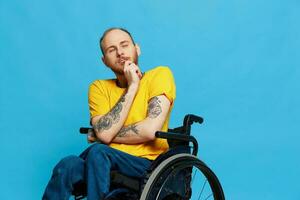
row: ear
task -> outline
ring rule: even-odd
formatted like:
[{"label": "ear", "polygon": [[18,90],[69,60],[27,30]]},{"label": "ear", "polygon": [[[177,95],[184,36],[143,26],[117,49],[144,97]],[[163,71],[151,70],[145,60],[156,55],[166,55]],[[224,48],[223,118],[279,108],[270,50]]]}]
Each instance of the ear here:
[{"label": "ear", "polygon": [[135,44],[136,52],[137,50],[137,55],[140,56],[141,54],[141,50],[139,45],[137,44]]},{"label": "ear", "polygon": [[102,55],[101,59],[105,66],[107,66],[106,63],[105,57],[103,56]]}]

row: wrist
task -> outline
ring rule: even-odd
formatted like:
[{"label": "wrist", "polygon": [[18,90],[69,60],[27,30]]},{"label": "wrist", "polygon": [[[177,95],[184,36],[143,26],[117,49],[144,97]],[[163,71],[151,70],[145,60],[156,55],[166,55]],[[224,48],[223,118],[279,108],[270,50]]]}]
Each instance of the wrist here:
[{"label": "wrist", "polygon": [[128,92],[130,92],[131,94],[131,92],[135,94],[136,93],[137,93],[139,85],[138,87],[138,84],[132,84],[128,86]]}]

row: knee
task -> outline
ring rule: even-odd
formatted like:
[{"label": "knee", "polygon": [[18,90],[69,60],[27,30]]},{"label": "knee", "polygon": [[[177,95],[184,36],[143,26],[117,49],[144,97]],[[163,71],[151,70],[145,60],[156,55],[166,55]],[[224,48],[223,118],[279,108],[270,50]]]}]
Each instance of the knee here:
[{"label": "knee", "polygon": [[87,160],[91,159],[95,160],[94,159],[100,156],[104,156],[108,155],[109,151],[110,151],[110,147],[104,144],[102,144],[96,143],[98,144],[94,144],[91,146],[87,155]]},{"label": "knee", "polygon": [[59,161],[59,163],[57,164],[53,170],[53,173],[56,174],[60,174],[65,173],[69,171],[72,171],[72,169],[77,167],[77,166],[81,164],[82,160],[77,156],[72,155],[68,156]]}]

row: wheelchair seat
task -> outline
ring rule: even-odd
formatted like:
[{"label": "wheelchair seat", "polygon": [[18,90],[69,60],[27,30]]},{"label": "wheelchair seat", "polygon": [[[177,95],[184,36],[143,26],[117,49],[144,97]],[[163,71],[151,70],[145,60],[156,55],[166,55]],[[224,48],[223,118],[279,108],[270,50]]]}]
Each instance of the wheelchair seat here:
[{"label": "wheelchair seat", "polygon": [[[105,200],[168,200],[178,200],[199,199],[191,196],[200,192],[200,196],[205,195],[206,199],[224,200],[225,198],[220,182],[217,177],[209,167],[196,157],[198,149],[198,144],[196,139],[190,135],[191,125],[195,122],[201,123],[204,121],[201,117],[189,114],[185,116],[182,126],[173,129],[169,129],[168,132],[156,132],[156,137],[167,139],[170,148],[168,151],[158,156],[151,164],[149,168],[141,178],[131,177],[126,176],[116,171],[111,171],[111,182],[110,193],[106,196]],[[82,182],[75,184],[73,194],[76,200],[84,199],[86,195],[86,184]],[[191,183],[198,182],[194,180],[198,170],[204,178],[204,182],[200,188],[191,186]],[[80,133],[86,133],[92,129],[90,128],[80,128]],[[206,186],[208,187],[209,193],[204,195]],[[191,142],[194,146],[189,146]]]}]

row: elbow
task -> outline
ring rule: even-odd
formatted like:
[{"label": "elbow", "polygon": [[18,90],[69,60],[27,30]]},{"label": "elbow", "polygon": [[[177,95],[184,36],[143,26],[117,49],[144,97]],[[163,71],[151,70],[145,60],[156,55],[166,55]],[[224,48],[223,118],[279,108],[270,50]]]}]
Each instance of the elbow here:
[{"label": "elbow", "polygon": [[146,136],[146,140],[148,141],[152,141],[156,139],[155,134],[154,132],[154,134],[150,134]]},{"label": "elbow", "polygon": [[99,140],[101,141],[101,142],[107,145],[108,145],[113,141],[110,139],[104,138]]},{"label": "elbow", "polygon": [[155,133],[157,133],[155,132],[159,130],[154,129],[150,131],[149,131],[146,136],[146,140],[148,141],[152,141],[156,139]]},{"label": "elbow", "polygon": [[145,134],[146,132],[145,138],[146,136],[146,140],[151,141],[155,140],[156,139],[156,135],[154,134],[158,131],[161,131],[163,127],[163,124],[161,123],[155,123],[151,121],[149,122],[151,123],[148,123],[144,130]]},{"label": "elbow", "polygon": [[113,139],[113,138],[109,136],[109,134],[98,133],[97,131],[96,135],[99,140],[103,143],[107,145],[111,143]]},{"label": "elbow", "polygon": [[155,135],[157,131],[161,131],[162,127],[161,125],[155,124],[151,124],[150,127],[149,125],[145,131],[146,133],[145,137],[147,141],[154,141],[156,139],[156,135]]}]

